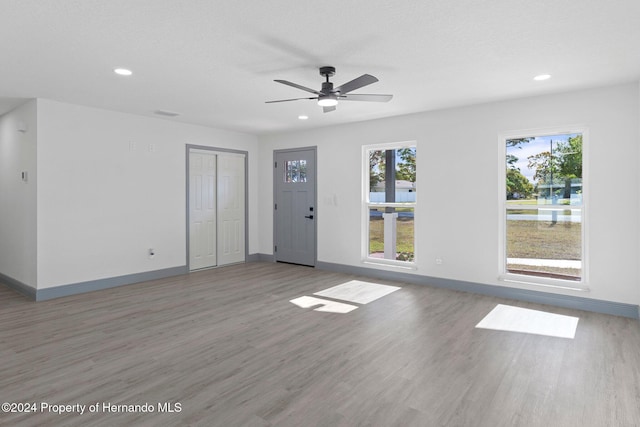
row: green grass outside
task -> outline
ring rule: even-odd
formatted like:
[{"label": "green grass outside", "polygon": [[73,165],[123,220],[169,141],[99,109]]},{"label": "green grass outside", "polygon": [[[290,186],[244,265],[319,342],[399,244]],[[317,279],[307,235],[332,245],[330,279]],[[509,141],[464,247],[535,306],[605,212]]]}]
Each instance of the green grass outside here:
[{"label": "green grass outside", "polygon": [[[513,220],[507,222],[507,257],[512,258],[554,259],[577,260],[582,259],[581,248],[581,223],[559,222],[555,224],[543,221]],[[397,222],[397,252],[414,252],[414,220],[399,218]],[[384,252],[384,220],[380,218],[372,218],[370,222],[370,253]]]},{"label": "green grass outside", "polygon": [[528,199],[526,200],[507,200],[506,204],[517,205],[539,205],[538,200],[532,199]]},{"label": "green grass outside", "polygon": [[[507,224],[507,258],[551,259],[566,260],[582,260],[581,243],[582,236],[581,223],[561,222],[554,224],[548,221],[509,220]],[[529,274],[568,279],[579,279],[582,274],[581,269],[549,266],[541,266],[521,265],[510,263],[506,266],[509,272]]]},{"label": "green grass outside", "polygon": [[[397,218],[397,231],[396,244],[397,252],[414,253],[414,220],[409,218]],[[384,252],[384,220],[381,218],[371,218],[369,232],[370,238],[369,253]]]},{"label": "green grass outside", "polygon": [[509,220],[507,224],[507,258],[514,258],[582,260],[581,247],[581,223],[559,222],[555,224],[545,221]]},{"label": "green grass outside", "polygon": [[[578,260],[582,259],[581,246],[582,232],[581,223],[561,222],[554,224],[550,221],[510,220],[507,224],[507,258]],[[414,220],[409,218],[397,218],[397,252],[414,254]],[[543,266],[528,266],[511,264],[506,267],[511,271],[525,271],[579,278],[581,274],[580,269],[563,268]],[[380,218],[371,218],[370,223],[370,234],[369,253],[384,253],[384,220]]]},{"label": "green grass outside", "polygon": [[[519,199],[515,200],[506,200],[507,205],[524,205],[539,206],[552,205],[551,200],[545,199]],[[562,198],[556,199],[556,205],[570,205],[570,199]]]}]

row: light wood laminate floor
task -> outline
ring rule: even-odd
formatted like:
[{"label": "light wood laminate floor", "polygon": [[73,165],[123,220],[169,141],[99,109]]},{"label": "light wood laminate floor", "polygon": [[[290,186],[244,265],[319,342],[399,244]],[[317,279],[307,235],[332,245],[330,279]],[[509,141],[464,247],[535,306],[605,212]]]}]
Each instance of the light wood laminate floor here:
[{"label": "light wood laminate floor", "polygon": [[[635,320],[388,281],[382,281],[283,264],[251,263],[36,303],[0,285],[0,399],[4,402],[67,404],[153,404],[155,413],[16,414],[0,413],[1,426],[135,426],[377,426],[640,426],[640,324]],[[499,303],[579,317],[575,340],[474,328]],[[345,314],[325,313],[298,307],[288,301],[356,279],[403,288]],[[157,402],[181,403],[181,412],[157,413]]]}]

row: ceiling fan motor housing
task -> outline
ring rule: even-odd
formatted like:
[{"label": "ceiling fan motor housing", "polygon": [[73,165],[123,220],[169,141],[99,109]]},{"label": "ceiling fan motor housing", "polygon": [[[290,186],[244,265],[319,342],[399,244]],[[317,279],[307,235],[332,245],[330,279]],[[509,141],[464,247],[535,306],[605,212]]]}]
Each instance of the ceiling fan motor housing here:
[{"label": "ceiling fan motor housing", "polygon": [[322,83],[322,87],[321,92],[325,94],[328,94],[332,92],[333,90],[333,83],[328,81]]}]

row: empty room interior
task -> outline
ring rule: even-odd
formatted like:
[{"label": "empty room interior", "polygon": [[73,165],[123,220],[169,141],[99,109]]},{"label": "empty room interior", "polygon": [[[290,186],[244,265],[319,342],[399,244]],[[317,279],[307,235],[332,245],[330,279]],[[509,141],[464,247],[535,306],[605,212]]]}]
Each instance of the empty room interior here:
[{"label": "empty room interior", "polygon": [[0,16],[0,393],[0,425],[23,426],[638,426],[640,421],[640,1],[616,1],[359,1],[194,1],[2,0]]}]

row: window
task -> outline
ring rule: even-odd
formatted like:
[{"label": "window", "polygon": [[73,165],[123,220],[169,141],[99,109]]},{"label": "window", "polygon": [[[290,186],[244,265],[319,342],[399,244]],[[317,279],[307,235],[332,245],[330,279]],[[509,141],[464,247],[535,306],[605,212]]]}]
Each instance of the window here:
[{"label": "window", "polygon": [[294,160],[292,161],[287,161],[285,165],[284,172],[285,172],[284,181],[288,183],[301,182],[307,182],[307,167],[306,160]]},{"label": "window", "polygon": [[584,282],[584,221],[583,152],[583,133],[576,132],[538,136],[532,136],[503,139],[506,155],[505,159],[504,226],[504,273],[540,279],[532,281],[557,280]]},{"label": "window", "polygon": [[365,228],[364,255],[366,260],[384,263],[400,264],[415,263],[415,222],[416,190],[416,146],[408,144],[395,144],[391,145],[364,147],[365,172],[365,198],[364,220]]}]

